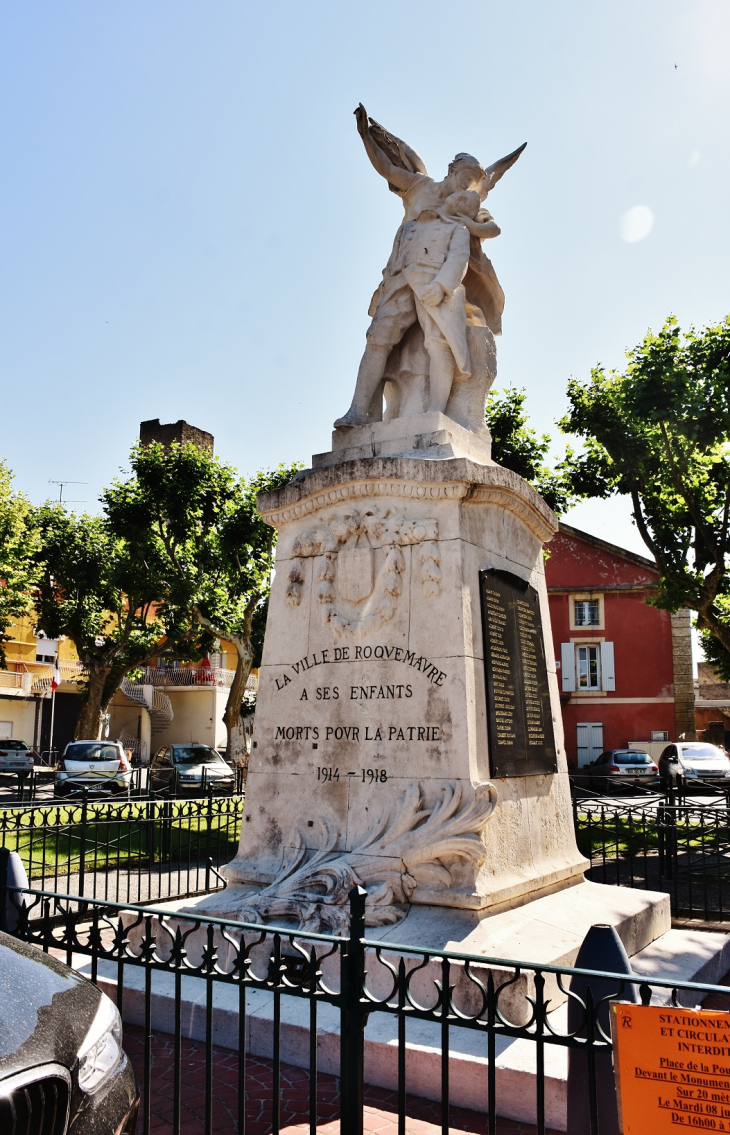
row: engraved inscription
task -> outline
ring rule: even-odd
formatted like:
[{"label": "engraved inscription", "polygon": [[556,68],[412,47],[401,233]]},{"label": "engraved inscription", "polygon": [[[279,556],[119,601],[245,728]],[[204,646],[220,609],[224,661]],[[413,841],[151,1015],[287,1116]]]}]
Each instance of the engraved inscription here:
[{"label": "engraved inscription", "polygon": [[480,573],[481,584],[491,776],[534,775],[555,772],[557,765],[538,596],[536,591],[517,575],[504,571],[492,569]]},{"label": "engraved inscription", "polygon": [[[301,677],[318,666],[336,663],[369,662],[387,662],[394,661],[418,671],[433,685],[441,687],[447,674],[439,669],[430,659],[406,648],[380,644],[373,646],[337,647],[316,652],[288,665],[283,674],[273,676],[277,691],[281,691],[297,677]],[[395,689],[409,690],[411,686],[400,686]],[[411,696],[402,693],[396,696]]]}]

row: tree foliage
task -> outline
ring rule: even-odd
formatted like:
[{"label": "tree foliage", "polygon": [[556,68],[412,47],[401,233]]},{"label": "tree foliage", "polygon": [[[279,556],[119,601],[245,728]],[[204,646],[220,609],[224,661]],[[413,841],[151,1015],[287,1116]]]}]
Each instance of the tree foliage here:
[{"label": "tree foliage", "polygon": [[143,533],[120,535],[114,532],[106,517],[67,512],[61,504],[46,504],[37,511],[40,545],[37,552],[38,574],[35,602],[38,624],[51,639],[66,634],[73,642],[87,675],[81,683],[83,699],[75,736],[92,739],[100,736],[102,717],[126,675],[161,653],[174,657],[200,657],[204,649],[199,627],[166,601],[166,581],[160,560],[149,554],[149,545]]},{"label": "tree foliage", "polygon": [[546,463],[552,440],[548,434],[539,435],[528,423],[528,416],[525,406],[526,390],[510,387],[502,391],[489,393],[485,413],[487,425],[492,436],[492,457],[494,461],[514,471],[532,486],[558,515],[564,514],[575,502],[577,496],[572,486],[569,467],[570,451],[567,459],[559,462],[551,469]]},{"label": "tree foliage", "polygon": [[37,571],[34,556],[38,546],[38,531],[33,507],[24,495],[13,490],[13,477],[6,463],[0,459],[0,667],[6,668],[6,659],[4,643],[8,641],[7,629],[16,620],[32,612],[33,588]]},{"label": "tree foliage", "polygon": [[239,477],[234,469],[191,444],[164,446],[155,444],[132,450],[132,477],[115,483],[102,497],[112,531],[119,537],[129,541],[143,532],[150,558],[163,564],[169,608],[181,613],[189,612],[200,628],[212,636],[225,639],[234,645],[239,658],[224,717],[228,733],[229,751],[232,751],[232,732],[238,722],[246,684],[262,636],[261,609],[268,596],[274,557],[275,534],[256,510],[256,494],[281,487],[290,480],[300,466],[280,466],[277,470],[257,473],[250,481]]},{"label": "tree foliage", "polygon": [[730,650],[730,590],[727,579],[730,533],[730,317],[719,324],[683,334],[674,318],[668,319],[658,334],[650,333],[627,355],[628,365],[623,374],[597,366],[586,383],[572,379],[568,388],[570,408],[560,427],[585,439],[585,453],[571,460],[571,480],[575,490],[593,498],[628,493],[638,529],[660,568],[661,579],[655,605],[672,611],[687,607],[696,611],[699,629],[715,638],[724,651]]}]

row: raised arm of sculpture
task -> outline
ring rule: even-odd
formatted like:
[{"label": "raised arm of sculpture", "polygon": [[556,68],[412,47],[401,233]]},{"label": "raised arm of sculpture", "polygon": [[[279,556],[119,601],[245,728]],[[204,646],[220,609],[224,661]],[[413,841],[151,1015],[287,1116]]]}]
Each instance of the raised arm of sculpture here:
[{"label": "raised arm of sculpture", "polygon": [[380,124],[369,118],[361,102],[354,113],[356,118],[357,128],[371,163],[378,173],[387,180],[392,191],[400,194],[411,188],[418,176],[428,176],[424,162],[412,147],[388,132]]}]

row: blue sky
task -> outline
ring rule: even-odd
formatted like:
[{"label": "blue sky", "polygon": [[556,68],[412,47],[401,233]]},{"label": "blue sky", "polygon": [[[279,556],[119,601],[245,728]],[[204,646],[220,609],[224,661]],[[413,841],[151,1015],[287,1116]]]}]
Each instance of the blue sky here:
[{"label": "blue sky", "polygon": [[[624,350],[673,311],[682,324],[715,322],[730,311],[730,238],[728,234],[730,5],[724,0],[564,0],[457,5],[374,0],[369,4],[162,0],[101,4],[96,0],[0,0],[0,148],[2,453],[36,501],[54,491],[48,479],[88,482],[66,490],[92,507],[99,491],[123,465],[141,418],[185,419],[216,434],[216,452],[246,472],[329,448],[331,421],[348,406],[367,325],[367,304],[387,258],[402,206],[368,165],[351,113],[360,99],[375,118],[415,146],[438,177],[456,151],[469,150],[488,163],[527,140],[527,151],[488,198],[503,233],[488,249],[507,296],[497,384],[525,386],[534,425],[547,430],[564,410],[567,378],[586,375],[597,361],[621,367]],[[570,522],[642,551],[624,502],[578,506]]]}]

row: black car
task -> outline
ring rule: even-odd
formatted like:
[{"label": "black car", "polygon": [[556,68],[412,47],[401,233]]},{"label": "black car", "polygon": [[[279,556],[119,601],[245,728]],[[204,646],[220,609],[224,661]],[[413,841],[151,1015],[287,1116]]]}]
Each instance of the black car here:
[{"label": "black car", "polygon": [[33,946],[0,932],[0,1133],[6,1135],[134,1135],[139,1101],[134,1073],[121,1045],[121,1020],[113,1002],[88,980]]}]

